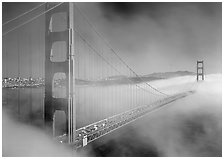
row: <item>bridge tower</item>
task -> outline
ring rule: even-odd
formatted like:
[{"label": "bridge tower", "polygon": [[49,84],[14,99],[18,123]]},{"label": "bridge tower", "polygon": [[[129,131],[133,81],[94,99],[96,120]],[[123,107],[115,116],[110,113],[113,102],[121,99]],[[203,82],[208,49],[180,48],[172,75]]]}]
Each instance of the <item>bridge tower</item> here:
[{"label": "bridge tower", "polygon": [[[75,102],[74,89],[75,85],[74,50],[72,45],[74,41],[73,32],[73,25],[74,18],[73,20],[74,8],[73,3],[63,3],[52,9],[50,9],[59,3],[47,3],[45,8],[47,12],[45,19],[45,87],[44,110],[44,117],[45,125],[48,131],[54,136],[55,130],[55,111],[64,111],[66,118],[66,128],[68,136],[68,142],[73,143],[75,136],[76,125],[75,114]],[[54,78],[57,74],[61,74],[65,75],[65,96],[61,97],[54,97],[54,91],[55,83]],[[58,48],[57,45],[61,44],[59,43],[63,44],[64,51],[61,51],[59,54],[64,56],[64,59],[60,59],[54,60],[54,54],[56,51],[52,48]],[[56,17],[61,15],[65,17],[63,17],[66,21],[63,30],[58,29],[58,26],[56,26],[58,17]],[[55,50],[61,50],[60,48]]]},{"label": "bridge tower", "polygon": [[204,62],[202,61],[197,61],[197,82],[199,79],[201,75],[201,79],[204,80]]}]

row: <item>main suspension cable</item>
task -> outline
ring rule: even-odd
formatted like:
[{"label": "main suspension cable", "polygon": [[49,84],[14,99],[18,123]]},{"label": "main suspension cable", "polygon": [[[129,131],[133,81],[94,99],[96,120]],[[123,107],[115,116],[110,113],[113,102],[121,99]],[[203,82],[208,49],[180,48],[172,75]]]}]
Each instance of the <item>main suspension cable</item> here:
[{"label": "main suspension cable", "polygon": [[86,21],[95,32],[105,43],[118,58],[130,71],[134,73],[135,76],[136,74],[136,78],[137,77],[143,82],[154,90],[158,92],[163,95],[168,96],[169,96],[169,95],[162,92],[157,89],[146,82],[144,82],[144,81],[131,67],[127,64],[126,63],[115,51],[111,46],[108,41],[107,42],[104,38],[96,29],[88,19],[87,16],[84,15],[84,14],[79,7],[77,7],[76,3],[74,6],[76,7],[79,12],[84,18]]},{"label": "main suspension cable", "polygon": [[35,7],[30,10],[28,10],[28,11],[23,13],[16,17],[4,23],[3,22],[3,26],[21,17],[39,8],[45,4],[47,3],[45,2],[43,3],[42,3],[39,5]]},{"label": "main suspension cable", "polygon": [[65,2],[62,2],[49,9],[45,11],[40,14],[38,14],[38,15],[34,17],[19,25],[17,25],[17,26],[2,34],[2,36],[4,36],[13,31],[28,23],[34,20],[44,14],[45,14],[50,11],[64,3]]}]

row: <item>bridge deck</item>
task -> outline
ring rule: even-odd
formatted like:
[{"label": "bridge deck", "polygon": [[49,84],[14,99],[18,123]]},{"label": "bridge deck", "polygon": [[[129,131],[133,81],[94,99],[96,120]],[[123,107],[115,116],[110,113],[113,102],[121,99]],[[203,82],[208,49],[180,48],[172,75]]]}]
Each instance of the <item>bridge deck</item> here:
[{"label": "bridge deck", "polygon": [[[170,96],[162,100],[157,101],[149,105],[147,105],[141,106],[136,108],[108,118],[102,120],[91,124],[87,126],[80,128],[76,130],[76,134],[75,143],[71,145],[77,148],[83,147],[95,140],[119,128],[131,122],[132,122],[141,117],[152,111],[156,110],[161,107],[178,99],[183,98],[195,92],[191,91],[188,91],[190,92],[179,93],[181,94],[176,94],[172,96]],[[63,135],[55,138],[58,140],[62,143],[68,143],[67,133]]]}]

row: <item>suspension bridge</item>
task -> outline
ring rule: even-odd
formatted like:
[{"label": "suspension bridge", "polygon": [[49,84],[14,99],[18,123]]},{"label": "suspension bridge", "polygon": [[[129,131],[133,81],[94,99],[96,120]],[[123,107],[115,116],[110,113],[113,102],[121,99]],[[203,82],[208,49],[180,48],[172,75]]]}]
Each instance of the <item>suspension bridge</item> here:
[{"label": "suspension bridge", "polygon": [[3,79],[3,108],[11,109],[17,116],[18,120],[29,122],[34,125],[43,126],[54,138],[63,143],[79,148],[85,146],[95,140],[143,116],[148,113],[158,109],[169,103],[182,98],[194,92],[192,91],[184,91],[171,94],[165,91],[156,88],[131,68],[102,36],[83,13],[76,3],[41,3],[41,4],[18,16],[3,23]]}]

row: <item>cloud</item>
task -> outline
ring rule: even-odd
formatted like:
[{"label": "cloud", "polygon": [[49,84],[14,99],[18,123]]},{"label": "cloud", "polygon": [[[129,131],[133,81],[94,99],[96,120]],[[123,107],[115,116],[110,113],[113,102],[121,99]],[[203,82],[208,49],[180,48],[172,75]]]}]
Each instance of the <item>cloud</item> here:
[{"label": "cloud", "polygon": [[195,62],[199,59],[206,61],[206,69],[207,73],[212,73],[221,72],[221,7],[220,3],[101,3],[87,4],[89,3],[80,5],[83,11],[95,26],[99,32],[103,33],[104,36],[118,52],[121,57],[139,74],[146,74],[154,72],[159,72],[183,70],[195,71]]},{"label": "cloud", "polygon": [[[222,136],[221,93],[221,75],[210,75],[206,77],[206,81],[197,83],[196,93],[174,102],[166,106],[162,109],[153,113],[151,113],[133,123],[126,126],[92,143],[88,148],[91,156],[165,156],[172,157],[177,156],[181,157],[185,156],[192,157],[201,156],[199,157],[208,156],[222,156],[222,142],[221,140]],[[172,80],[173,84],[178,82],[176,79]]]},{"label": "cloud", "polygon": [[[191,89],[192,84],[196,90],[195,94],[191,95],[167,105],[160,110],[149,114],[140,119],[117,130],[93,142],[75,153],[70,148],[55,142],[40,129],[14,121],[10,118],[4,110],[3,113],[3,149],[2,147],[3,156],[146,156],[222,156],[222,144],[221,140],[222,136],[222,128],[221,97],[222,91],[220,86],[221,84],[221,75],[213,75],[207,75],[204,82],[195,83],[195,76],[190,76],[180,77],[164,80],[153,81],[153,85],[157,86],[161,85],[160,89],[167,91],[173,88],[172,92],[179,92],[185,90]],[[92,101],[91,105],[94,103],[96,111],[99,116],[115,109],[112,101],[105,110],[101,110],[96,101],[99,95],[95,94],[92,97],[93,91],[89,90],[88,94]],[[130,98],[121,98],[124,105]],[[95,120],[94,116],[89,115],[87,119],[93,121]],[[82,122],[88,122],[86,117],[86,115]],[[102,90],[104,97],[109,97],[109,94],[105,96],[105,94]],[[126,108],[118,107],[121,109],[128,109]],[[108,103],[108,99],[104,98]],[[101,100],[100,102],[106,102]],[[105,104],[101,103],[105,107]]]},{"label": "cloud", "polygon": [[172,3],[148,2],[143,2],[139,3],[133,2],[114,2],[112,3],[99,3],[100,6],[104,14],[104,16],[110,20],[114,19],[115,20],[119,17],[123,18],[123,20],[130,21],[128,20],[133,20],[137,17],[135,16],[140,16],[147,15],[147,16],[158,20],[168,16],[174,13],[178,8],[186,10],[186,9],[190,11],[195,9],[199,11],[198,13],[205,14],[212,17],[218,15],[216,14],[220,12],[217,8],[218,6],[219,8],[221,3]]},{"label": "cloud", "polygon": [[2,128],[2,156],[5,157],[38,157],[36,156],[43,157],[63,156],[78,156],[72,149],[55,141],[40,129],[37,128],[29,125],[20,123],[13,120],[12,121],[12,117],[8,116],[6,112],[3,109]]}]

